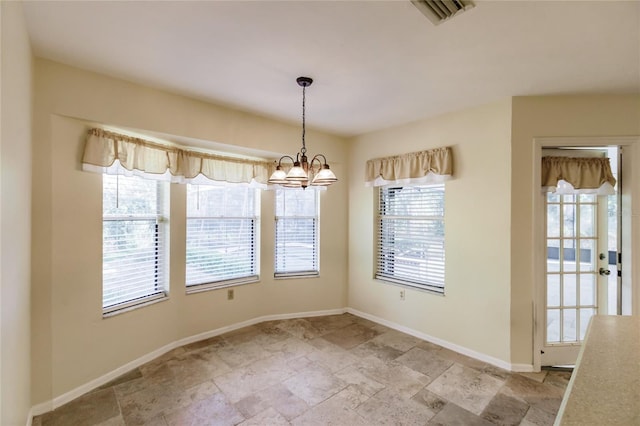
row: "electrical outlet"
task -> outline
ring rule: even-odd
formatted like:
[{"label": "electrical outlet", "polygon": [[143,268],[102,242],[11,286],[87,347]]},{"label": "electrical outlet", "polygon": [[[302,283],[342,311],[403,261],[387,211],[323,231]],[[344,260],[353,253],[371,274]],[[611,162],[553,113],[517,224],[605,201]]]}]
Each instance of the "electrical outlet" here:
[{"label": "electrical outlet", "polygon": [[227,293],[227,299],[229,300],[233,300],[234,298],[234,289],[229,289]]},{"label": "electrical outlet", "polygon": [[400,300],[405,300],[405,290],[400,290]]}]

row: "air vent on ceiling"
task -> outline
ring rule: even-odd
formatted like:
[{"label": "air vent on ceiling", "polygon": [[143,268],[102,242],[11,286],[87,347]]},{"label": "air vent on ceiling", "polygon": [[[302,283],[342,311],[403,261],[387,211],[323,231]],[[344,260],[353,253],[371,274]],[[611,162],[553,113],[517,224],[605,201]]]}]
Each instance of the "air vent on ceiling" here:
[{"label": "air vent on ceiling", "polygon": [[437,25],[459,14],[466,10],[474,7],[474,5],[471,1],[465,0],[411,0],[415,7],[421,11],[424,15],[436,25]]}]

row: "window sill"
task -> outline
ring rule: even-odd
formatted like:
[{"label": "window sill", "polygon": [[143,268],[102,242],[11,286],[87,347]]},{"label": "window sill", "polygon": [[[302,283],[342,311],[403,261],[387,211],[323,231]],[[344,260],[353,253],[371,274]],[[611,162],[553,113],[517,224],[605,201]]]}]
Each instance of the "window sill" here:
[{"label": "window sill", "polygon": [[166,294],[132,305],[127,306],[117,309],[112,310],[105,312],[103,310],[103,316],[102,314],[103,319],[109,318],[115,316],[138,309],[144,307],[151,305],[168,300],[169,296]]},{"label": "window sill", "polygon": [[261,281],[260,280],[259,276],[257,276],[244,279],[231,280],[223,282],[215,283],[208,283],[189,286],[186,289],[186,293],[187,295],[222,289],[226,288],[239,286],[243,285],[257,283]]},{"label": "window sill", "polygon": [[321,277],[320,276],[319,272],[315,273],[301,273],[297,274],[295,273],[274,275],[274,279],[277,280],[299,279],[317,278]]}]

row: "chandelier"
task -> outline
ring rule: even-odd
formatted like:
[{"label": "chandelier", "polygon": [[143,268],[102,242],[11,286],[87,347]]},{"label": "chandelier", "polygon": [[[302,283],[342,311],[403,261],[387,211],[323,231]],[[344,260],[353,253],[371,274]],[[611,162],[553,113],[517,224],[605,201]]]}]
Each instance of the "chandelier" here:
[{"label": "chandelier", "polygon": [[[308,162],[307,151],[305,141],[305,122],[306,118],[305,113],[306,88],[312,84],[313,80],[308,77],[299,77],[295,80],[302,89],[302,147],[299,152],[295,154],[295,159],[291,156],[286,155],[281,157],[278,162],[276,169],[268,181],[269,184],[277,184],[285,187],[300,188],[305,188],[310,185],[315,186],[326,186],[330,185],[338,180],[327,163],[326,158],[323,154],[317,154]],[[293,164],[287,173],[283,170],[282,161],[285,159],[289,159]]]}]

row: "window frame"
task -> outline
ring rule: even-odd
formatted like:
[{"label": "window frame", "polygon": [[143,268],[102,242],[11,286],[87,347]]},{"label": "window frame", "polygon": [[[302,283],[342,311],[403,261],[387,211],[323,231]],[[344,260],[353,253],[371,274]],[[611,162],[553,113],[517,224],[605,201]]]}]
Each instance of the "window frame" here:
[{"label": "window frame", "polygon": [[[320,190],[308,187],[304,189],[296,188],[279,188],[275,189],[274,206],[274,278],[277,279],[320,277]],[[289,219],[298,220],[313,219],[313,230],[312,234],[314,237],[313,246],[314,258],[313,262],[314,264],[312,269],[286,270],[278,270],[279,260],[279,224]],[[303,193],[307,193],[310,191],[314,194],[315,214],[311,215],[286,215],[278,215],[278,198],[288,193],[293,194],[297,192]],[[286,199],[282,202],[286,203]]]},{"label": "window frame", "polygon": [[[259,282],[260,278],[260,209],[261,193],[259,189],[253,188],[243,184],[233,185],[207,185],[187,184],[187,199],[185,209],[185,285],[186,293],[189,294],[229,287],[252,283]],[[199,283],[188,283],[189,236],[189,222],[195,220],[218,221],[248,220],[251,224],[252,245],[251,256],[251,273],[247,275],[217,280],[206,280]],[[230,216],[226,215],[216,216],[190,216],[189,207],[189,191],[195,187],[202,187],[213,188],[221,190],[227,190],[236,188],[246,190],[253,191],[253,215],[239,216]]]},{"label": "window frame", "polygon": [[[374,253],[374,279],[382,281],[423,290],[441,295],[445,294],[445,236],[445,201],[446,191],[444,183],[438,184],[400,185],[390,185],[378,187],[376,206],[375,230],[376,242]],[[431,214],[403,215],[391,214],[386,211],[390,209],[388,191],[392,189],[401,191],[405,188],[437,188],[433,193],[442,192],[441,199],[423,198],[418,200],[418,207],[425,209],[425,205],[434,201],[441,204],[441,214]],[[408,228],[402,234],[406,240],[409,235],[424,235],[418,242],[417,246],[423,244],[422,248],[418,247],[414,252],[423,253],[423,257],[405,257],[406,263],[415,262],[424,263],[424,267],[408,266],[403,267],[396,277],[396,257],[397,248],[394,241],[398,232],[393,231],[393,223],[402,224],[403,220]],[[425,226],[429,222],[438,224],[442,231],[442,235],[424,234]],[[441,257],[441,261],[436,260],[432,261],[433,266],[429,267],[428,252],[434,253],[434,258]],[[442,247],[438,250],[432,250],[430,244]],[[386,231],[389,236],[385,236]]]},{"label": "window frame", "polygon": [[[168,192],[167,183],[157,180],[145,179],[139,176],[127,176],[119,174],[112,174],[104,173],[102,177],[102,194],[103,198],[102,213],[102,227],[103,231],[102,242],[102,309],[103,317],[107,317],[164,300],[168,299],[169,291],[168,285],[169,269],[169,241]],[[152,239],[155,243],[155,264],[154,268],[155,290],[145,295],[130,298],[121,302],[113,303],[105,306],[105,242],[105,224],[116,222],[143,222],[141,221],[153,222],[155,229]],[[110,214],[105,212],[104,198],[105,194],[105,186],[108,182],[105,178],[116,179],[116,191],[119,191],[120,179],[142,179],[153,182],[155,186],[155,214]],[[119,193],[115,194],[119,201]]]}]

